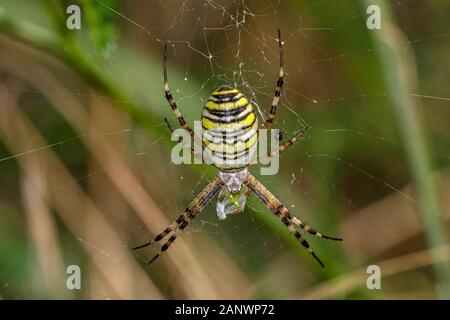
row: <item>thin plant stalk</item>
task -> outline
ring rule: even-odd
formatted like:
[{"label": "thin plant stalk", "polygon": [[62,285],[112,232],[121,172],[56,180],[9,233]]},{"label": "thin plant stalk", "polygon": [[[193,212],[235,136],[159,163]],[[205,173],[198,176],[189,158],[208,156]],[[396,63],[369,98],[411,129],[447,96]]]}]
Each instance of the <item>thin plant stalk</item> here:
[{"label": "thin plant stalk", "polygon": [[[433,178],[431,165],[427,150],[425,134],[419,111],[419,100],[406,93],[414,92],[417,76],[414,68],[415,62],[408,49],[405,45],[409,42],[395,25],[389,7],[385,1],[365,1],[366,7],[371,4],[378,4],[382,11],[382,30],[373,30],[369,33],[372,37],[380,60],[387,88],[390,92],[391,102],[401,136],[404,142],[412,147],[405,150],[413,180],[420,214],[424,227],[425,238],[429,248],[439,247],[448,243],[442,209],[438,197],[438,190],[437,181]],[[442,261],[439,256],[433,255],[433,266],[436,277],[438,297],[442,299],[450,299],[449,274],[449,261]]]}]

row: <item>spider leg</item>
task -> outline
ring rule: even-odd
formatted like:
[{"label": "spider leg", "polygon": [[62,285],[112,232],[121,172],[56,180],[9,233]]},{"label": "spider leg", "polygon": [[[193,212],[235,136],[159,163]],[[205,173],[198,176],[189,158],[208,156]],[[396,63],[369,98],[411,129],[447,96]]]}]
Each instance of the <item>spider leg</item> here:
[{"label": "spider leg", "polygon": [[311,127],[307,126],[306,126],[292,137],[292,138],[282,145],[277,149],[276,150],[271,152],[266,155],[259,157],[258,158],[256,163],[261,163],[263,159],[269,159],[273,157],[275,155],[281,153],[286,149],[291,146],[296,142],[300,140],[307,134]]},{"label": "spider leg", "polygon": [[278,42],[280,59],[279,62],[279,75],[278,79],[276,83],[276,88],[274,96],[269,114],[263,126],[264,129],[268,129],[271,125],[275,119],[277,106],[280,99],[282,87],[284,82],[284,73],[283,66],[284,62],[283,61],[284,53],[283,44],[281,38],[281,31],[282,30],[278,29]]},{"label": "spider leg", "polygon": [[164,118],[164,119],[166,126],[171,134],[172,134],[174,130],[167,118]]},{"label": "spider leg", "polygon": [[301,221],[301,220],[289,213],[286,207],[285,208],[284,205],[282,210],[285,210],[288,216],[293,223],[298,226],[303,230],[309,233],[310,234],[320,238],[328,239],[329,240],[340,241],[344,240],[341,238],[329,236],[315,230],[315,229]]},{"label": "spider leg", "polygon": [[315,236],[327,239],[341,241],[341,238],[330,237],[318,232],[291,214],[288,210],[267,188],[252,175],[248,174],[246,181],[244,183],[264,204],[267,208],[281,220],[289,230],[309,252],[323,268],[324,266],[322,262],[310,247],[308,243],[294,226],[294,224],[299,226],[303,230]]},{"label": "spider leg", "polygon": [[[202,151],[202,154],[195,153],[195,148],[190,146],[185,143],[182,145],[187,149],[189,149],[192,155],[198,160],[202,162],[204,157],[204,159],[209,159],[211,159],[210,158],[207,153],[203,153]],[[170,133],[171,134],[172,134],[174,130],[167,118],[164,118],[165,123]],[[197,136],[194,134],[193,140],[194,144],[197,143]],[[182,138],[180,137],[179,136],[178,141],[179,143],[183,143],[184,142]],[[203,142],[199,142],[202,144],[202,149],[204,146]]]},{"label": "spider leg", "polygon": [[163,67],[164,81],[164,85],[165,97],[171,108],[173,112],[177,118],[181,128],[186,129],[194,139],[194,133],[192,129],[188,126],[185,120],[177,106],[177,105],[170,91],[169,86],[167,71],[167,44],[168,43],[164,44],[164,54]]},{"label": "spider leg", "polygon": [[281,211],[277,211],[274,215],[278,216],[289,230],[297,238],[304,248],[306,248],[309,252],[316,260],[322,267],[325,267],[323,263],[320,259],[310,247],[309,243],[306,240],[300,233],[298,230],[296,230],[289,218],[285,215],[282,214]]},{"label": "spider leg", "polygon": [[217,175],[196,197],[195,197],[181,215],[177,218],[178,219],[167,227],[152,240],[148,242],[133,248],[135,250],[143,248],[160,241],[167,237],[170,233],[170,237],[164,242],[159,251],[147,264],[150,264],[163,254],[162,253],[168,249],[176,239],[178,235],[178,232],[186,228],[190,221],[196,217],[206,206],[214,196],[222,187],[223,183]]},{"label": "spider leg", "polygon": [[[197,159],[201,161],[202,161],[202,155],[200,154],[195,153],[195,149],[191,146],[190,146],[185,143],[182,145],[187,149],[189,149],[192,155]],[[171,125],[167,118],[164,118],[165,123],[170,133],[171,134],[172,134],[174,130]],[[183,143],[184,142],[182,138],[180,137],[179,136],[178,141],[179,143]],[[194,143],[196,142],[194,137]]]}]

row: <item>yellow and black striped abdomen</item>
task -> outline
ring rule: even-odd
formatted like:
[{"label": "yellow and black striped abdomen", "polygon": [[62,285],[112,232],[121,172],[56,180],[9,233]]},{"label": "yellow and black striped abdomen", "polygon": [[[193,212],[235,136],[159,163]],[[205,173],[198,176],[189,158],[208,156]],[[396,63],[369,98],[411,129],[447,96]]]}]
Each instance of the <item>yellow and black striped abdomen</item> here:
[{"label": "yellow and black striped abdomen", "polygon": [[238,89],[227,86],[223,86],[212,93],[205,106],[202,113],[203,141],[205,145],[211,153],[210,157],[214,165],[223,171],[236,171],[246,167],[249,163],[257,145],[258,129],[258,123],[256,115],[251,104],[248,100]]}]

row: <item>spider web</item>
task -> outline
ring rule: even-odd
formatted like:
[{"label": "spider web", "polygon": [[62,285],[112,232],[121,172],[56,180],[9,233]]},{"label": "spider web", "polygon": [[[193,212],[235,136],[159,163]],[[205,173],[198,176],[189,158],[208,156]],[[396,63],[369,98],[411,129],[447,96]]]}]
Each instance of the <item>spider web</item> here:
[{"label": "spider web", "polygon": [[[281,27],[285,51],[285,83],[274,127],[282,130],[285,141],[308,123],[313,128],[307,137],[281,155],[279,174],[260,178],[266,186],[298,217],[327,234],[343,233],[336,225],[360,215],[367,229],[373,228],[382,236],[398,242],[398,246],[358,261],[364,266],[376,261],[415,252],[420,248],[416,241],[409,244],[398,239],[395,230],[384,224],[383,216],[369,215],[363,209],[393,195],[400,204],[417,207],[418,200],[415,194],[404,190],[412,181],[405,153],[415,145],[401,140],[388,106],[394,93],[377,84],[364,85],[355,80],[375,71],[363,61],[372,61],[379,50],[366,36],[344,37],[342,32],[366,33],[366,6],[362,4],[358,9],[343,2],[338,11],[332,1],[306,1],[298,5],[285,1],[122,1],[117,9],[102,1],[97,1],[114,14],[121,31],[120,42],[136,44],[162,58],[161,43],[169,43],[169,80],[174,97],[189,123],[199,119],[202,106],[212,90],[223,84],[236,85],[257,108],[261,123],[270,108],[278,72],[278,54],[276,28]],[[216,257],[225,256],[242,269],[244,274],[262,288],[277,289],[281,297],[289,297],[301,288],[303,279],[289,284],[274,284],[270,278],[279,276],[276,267],[295,277],[295,272],[285,267],[286,263],[296,265],[308,280],[314,273],[304,267],[309,263],[299,260],[280,232],[274,232],[257,215],[272,215],[253,198],[248,204],[250,211],[218,221],[215,212],[215,200],[184,233],[188,236],[176,241],[199,243],[214,251]],[[389,2],[384,9],[395,12],[398,24],[408,37],[402,45],[405,51],[414,50],[418,73],[431,82],[420,82],[417,91],[401,93],[419,100],[427,112],[424,118],[429,126],[436,124],[431,133],[440,142],[438,151],[431,143],[427,156],[434,162],[436,171],[443,171],[449,163],[448,136],[441,118],[445,117],[450,99],[442,66],[433,63],[437,58],[444,67],[449,65],[448,56],[438,54],[440,47],[448,51],[450,34],[444,24],[430,23],[429,30],[419,29],[411,15],[420,17],[420,9],[435,14],[435,8],[413,0]],[[143,129],[125,127],[118,131],[101,133],[106,136],[124,136],[132,141],[133,155],[130,161],[140,158],[143,164],[154,160],[158,165],[148,166],[149,173],[162,188],[157,197],[160,210],[172,221],[209,181],[206,174],[184,166],[175,166],[169,163],[170,155],[162,139],[169,139],[169,134],[149,138]],[[0,160],[0,165],[7,166],[16,159],[47,148],[58,149],[61,156],[72,157],[63,150],[83,139],[84,135],[73,135],[24,153],[4,156]],[[138,78],[156,83],[131,63],[116,62],[112,57],[107,63],[123,72],[124,79]],[[311,245],[327,264],[335,255],[326,255],[345,243],[318,243],[325,240],[307,238]],[[152,272],[162,272],[156,281],[169,293],[172,282],[178,281],[176,268],[153,267]],[[160,105],[144,106],[162,115],[156,126],[164,126],[163,115],[172,116],[161,94]],[[383,284],[395,293],[407,287],[400,278],[387,278]],[[129,243],[148,239],[148,231],[136,222],[132,231],[139,235],[129,238]],[[104,170],[101,168],[76,175],[78,182],[104,175]],[[0,212],[22,205],[24,199],[13,201],[3,199]],[[109,254],[88,239],[76,238],[83,244],[98,249],[98,254]],[[14,284],[14,280],[5,278],[5,284],[0,283],[0,292]],[[146,251],[137,254],[144,260],[154,252]],[[426,278],[434,278],[431,268],[423,271]],[[367,154],[368,146],[380,152]],[[436,282],[433,290],[448,284]],[[209,274],[213,278],[220,278],[221,274]],[[74,96],[80,97],[84,93],[72,92]],[[102,295],[108,297],[100,283]],[[172,183],[164,182],[168,175]],[[119,201],[116,206],[127,206]],[[151,88],[155,92],[163,88]]]}]

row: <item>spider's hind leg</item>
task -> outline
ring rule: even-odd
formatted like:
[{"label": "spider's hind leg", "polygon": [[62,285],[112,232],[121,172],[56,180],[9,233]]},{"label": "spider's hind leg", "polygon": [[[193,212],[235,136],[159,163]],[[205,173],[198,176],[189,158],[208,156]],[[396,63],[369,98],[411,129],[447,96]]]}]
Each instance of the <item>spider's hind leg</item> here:
[{"label": "spider's hind leg", "polygon": [[283,43],[281,37],[281,31],[282,30],[278,29],[278,36],[279,58],[279,74],[277,79],[275,92],[272,103],[271,108],[266,120],[263,125],[263,129],[268,129],[272,124],[275,118],[276,114],[277,106],[279,102],[281,96],[281,92],[284,82],[284,72],[283,67],[284,61],[284,54]]},{"label": "spider's hind leg", "polygon": [[189,132],[192,137],[194,137],[194,133],[192,129],[188,126],[175,101],[171,93],[169,86],[169,84],[167,72],[167,44],[168,43],[164,44],[164,56],[163,65],[164,85],[164,89],[165,97],[172,110],[178,121],[181,128],[185,129]]}]

